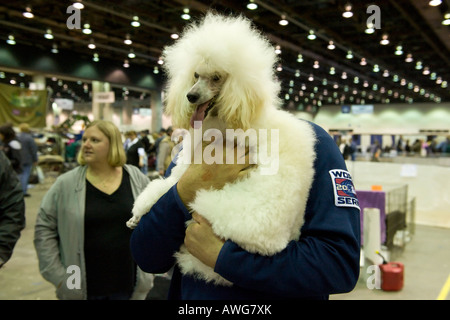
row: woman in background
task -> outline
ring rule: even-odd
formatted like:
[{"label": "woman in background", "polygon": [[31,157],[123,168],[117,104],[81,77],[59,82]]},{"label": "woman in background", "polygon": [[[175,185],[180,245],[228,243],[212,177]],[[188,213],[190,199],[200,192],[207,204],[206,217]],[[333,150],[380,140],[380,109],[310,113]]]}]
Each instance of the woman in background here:
[{"label": "woman in background", "polygon": [[143,273],[136,265],[131,256],[129,244],[131,230],[126,227],[126,221],[130,218],[134,200],[150,181],[136,166],[127,165],[120,132],[112,122],[97,120],[88,125],[83,135],[81,148],[77,159],[80,166],[58,177],[43,199],[38,214],[35,230],[35,247],[38,255],[40,271],[43,277],[55,285],[57,297],[61,299],[90,299],[95,300],[144,299],[153,285],[153,275]]}]

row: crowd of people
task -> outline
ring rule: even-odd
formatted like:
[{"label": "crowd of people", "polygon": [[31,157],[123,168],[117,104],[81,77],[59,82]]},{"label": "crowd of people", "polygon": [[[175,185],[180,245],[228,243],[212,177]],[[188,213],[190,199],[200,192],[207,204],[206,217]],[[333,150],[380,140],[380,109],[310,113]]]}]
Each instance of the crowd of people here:
[{"label": "crowd of people", "polygon": [[[418,156],[422,157],[445,156],[450,156],[450,136],[447,137],[439,142],[436,137],[430,136],[424,139],[416,138],[411,145],[410,139],[406,139],[400,134],[395,144],[382,146],[380,139],[373,139],[373,143],[368,146],[365,151],[368,154],[371,161],[378,162],[384,153],[390,155],[393,150],[396,156]],[[362,153],[363,151],[361,146],[357,143],[353,137],[349,139],[339,137],[337,143],[342,154],[345,160],[350,160],[355,161],[358,152]]]},{"label": "crowd of people", "polygon": [[[68,215],[79,204],[86,208],[86,213],[95,212],[101,199],[101,194],[110,196],[123,186],[123,176],[130,180],[125,185],[125,195],[129,200],[123,210],[123,219],[128,219],[134,199],[150,181],[148,173],[152,171],[162,176],[170,163],[172,150],[174,143],[170,138],[173,131],[171,127],[152,134],[148,130],[120,133],[116,126],[107,121],[93,121],[78,137],[66,145],[65,162],[77,161],[76,170],[70,170],[72,176],[83,168],[90,168],[76,177],[83,176],[80,186],[91,191],[86,194],[92,196],[85,199],[74,197],[65,198],[63,194],[78,195],[79,188],[61,188],[61,182],[65,179],[58,179],[58,183],[53,184],[43,201],[40,209],[37,230],[36,249],[41,256],[40,263],[44,278],[51,269],[53,274],[48,280],[58,287],[61,283],[61,277],[56,284],[55,276],[62,275],[61,264],[52,265],[62,253],[47,252],[47,245],[52,245],[50,238],[56,230],[50,220],[57,223],[53,215],[60,211]],[[28,190],[31,181],[30,177],[34,168],[38,167],[39,148],[28,124],[22,122],[16,131],[12,123],[6,123],[0,126],[0,268],[9,260],[22,231],[25,227],[25,197],[30,197]],[[107,157],[108,150],[104,150],[103,157],[94,161],[88,158],[95,156],[95,146],[102,135],[109,141],[107,148],[120,147],[115,156],[120,158],[118,162]],[[134,297],[142,296],[151,284],[152,278],[138,270],[129,274],[133,284],[136,279],[147,279],[145,283],[133,291]],[[108,168],[113,169],[101,179],[96,179],[94,172],[97,163],[103,163],[103,169]],[[128,241],[130,230],[122,233],[123,253],[128,251]],[[102,298],[102,292],[92,291],[91,299]],[[51,265],[44,265],[50,255],[55,257]],[[56,235],[60,241],[69,235],[62,232]],[[90,145],[88,154],[81,153],[85,144]],[[98,136],[93,138],[89,135],[96,127]],[[123,168],[118,175],[110,174],[117,168]],[[61,249],[68,250],[63,255],[71,255],[70,250],[63,246]],[[92,202],[97,206],[90,210],[88,204]],[[93,215],[92,220],[105,218]],[[65,293],[57,290],[58,294],[64,297]],[[116,181],[108,181],[112,177],[117,177]],[[122,206],[123,194],[119,194]],[[61,202],[54,201],[57,196]],[[123,225],[121,220],[116,226]],[[72,234],[69,243],[74,239]],[[110,201],[104,203],[107,207]],[[129,262],[131,258],[128,253]],[[107,239],[106,243],[112,239]]]}]

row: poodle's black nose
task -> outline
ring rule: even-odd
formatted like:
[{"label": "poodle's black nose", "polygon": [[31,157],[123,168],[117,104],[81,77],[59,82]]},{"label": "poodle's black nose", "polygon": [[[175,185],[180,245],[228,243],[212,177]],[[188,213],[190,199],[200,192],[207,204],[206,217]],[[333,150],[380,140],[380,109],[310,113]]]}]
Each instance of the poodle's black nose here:
[{"label": "poodle's black nose", "polygon": [[188,93],[187,96],[188,101],[191,103],[195,103],[199,98],[199,94],[196,94]]}]

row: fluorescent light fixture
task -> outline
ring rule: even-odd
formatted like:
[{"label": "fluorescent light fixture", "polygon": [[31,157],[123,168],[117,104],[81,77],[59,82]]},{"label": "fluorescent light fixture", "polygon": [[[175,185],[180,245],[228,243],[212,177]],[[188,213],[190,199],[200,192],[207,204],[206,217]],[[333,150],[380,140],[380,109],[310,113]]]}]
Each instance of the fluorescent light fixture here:
[{"label": "fluorescent light fixture", "polygon": [[140,26],[139,17],[137,16],[133,16],[131,24],[131,26],[135,27],[139,27]]},{"label": "fluorescent light fixture", "polygon": [[33,14],[30,6],[28,6],[24,9],[26,10],[22,13],[24,17],[25,17],[29,19],[34,18],[34,14]]},{"label": "fluorescent light fixture", "polygon": [[16,43],[15,39],[13,35],[8,35],[8,39],[5,41],[10,45],[15,45]]},{"label": "fluorescent light fixture", "polygon": [[50,40],[54,38],[53,34],[52,33],[51,29],[47,29],[45,34],[44,35],[45,38]]},{"label": "fluorescent light fixture", "polygon": [[350,3],[347,3],[345,6],[345,10],[342,15],[345,18],[349,18],[353,16],[353,12],[351,11],[352,7]]},{"label": "fluorescent light fixture", "polygon": [[258,5],[251,0],[250,0],[248,4],[247,5],[247,9],[252,10],[256,10],[258,7]]}]

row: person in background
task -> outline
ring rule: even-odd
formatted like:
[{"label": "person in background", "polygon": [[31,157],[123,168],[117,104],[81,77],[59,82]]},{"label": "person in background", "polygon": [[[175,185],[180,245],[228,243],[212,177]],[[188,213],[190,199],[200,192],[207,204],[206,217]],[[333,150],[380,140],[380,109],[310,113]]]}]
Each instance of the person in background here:
[{"label": "person in background", "polygon": [[21,144],[18,140],[15,132],[12,125],[8,123],[0,126],[0,139],[2,143],[1,147],[10,161],[13,169],[18,174],[22,174],[21,148],[22,148]]},{"label": "person in background", "polygon": [[[130,218],[134,200],[147,186],[149,179],[135,166],[125,164],[126,158],[120,132],[111,121],[97,120],[88,125],[83,135],[81,148],[77,158],[79,166],[59,176],[42,200],[36,221],[34,242],[39,261],[39,268],[43,277],[55,286],[57,298],[63,299],[115,300],[124,299],[144,299],[153,285],[153,275],[145,273],[137,267],[131,256],[130,247],[131,230],[126,227],[126,221]],[[80,277],[79,285],[75,286],[69,277],[77,270]]]},{"label": "person in background", "polygon": [[130,131],[126,133],[126,137],[130,139],[126,153],[126,163],[133,165],[137,167],[146,175],[147,165],[145,149],[143,144],[138,137],[135,131]]},{"label": "person in background", "polygon": [[21,232],[25,227],[25,206],[22,189],[21,188],[20,183],[15,172],[12,168],[9,160],[6,156],[3,151],[0,150],[0,269],[10,258],[12,256],[13,250],[20,236]]},{"label": "person in background", "polygon": [[159,145],[157,157],[157,169],[158,173],[163,177],[165,173],[171,162],[171,154],[172,150],[175,145],[175,144],[171,139],[171,138],[173,131],[172,127],[169,127],[166,132],[167,134],[161,141]]},{"label": "person in background", "polygon": [[21,160],[22,172],[19,177],[22,185],[22,189],[25,197],[31,196],[27,193],[28,187],[28,183],[29,179],[33,166],[33,165],[37,165],[38,160],[37,149],[38,151],[37,145],[32,136],[30,132],[30,126],[26,123],[22,123],[19,127],[21,132],[18,138],[22,146],[21,151]]},{"label": "person in background", "polygon": [[381,153],[381,146],[379,140],[375,140],[371,147],[371,161],[375,162],[379,162],[381,160],[379,160]]}]

